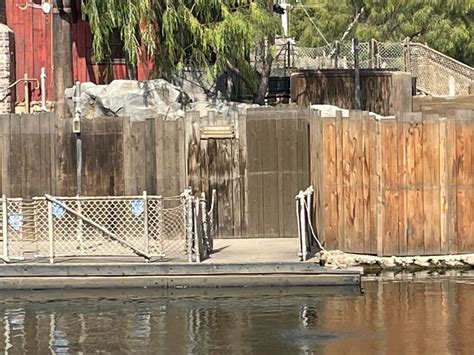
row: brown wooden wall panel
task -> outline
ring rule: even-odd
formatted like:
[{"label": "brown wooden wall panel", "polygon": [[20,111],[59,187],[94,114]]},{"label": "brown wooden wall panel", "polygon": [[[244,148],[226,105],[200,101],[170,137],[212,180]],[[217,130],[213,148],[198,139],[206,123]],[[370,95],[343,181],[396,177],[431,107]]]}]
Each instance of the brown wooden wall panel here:
[{"label": "brown wooden wall panel", "polygon": [[[347,69],[326,69],[324,70],[308,70],[295,73],[291,76],[291,100],[301,106],[308,106],[312,104],[330,104],[346,109],[354,109],[354,96],[355,86],[354,71]],[[387,116],[394,115],[398,112],[411,112],[412,106],[412,95],[411,74],[407,73],[360,69],[361,101],[362,109]]]},{"label": "brown wooden wall panel", "polygon": [[321,118],[314,112],[310,119],[310,141],[311,181],[315,189],[314,216],[319,235],[329,249],[339,248],[347,252],[387,255],[431,255],[474,251],[473,193],[474,181],[473,157],[474,119],[472,110],[450,111],[443,116],[429,112],[400,114],[397,118],[377,120],[361,112],[350,112],[349,117],[329,117]]}]

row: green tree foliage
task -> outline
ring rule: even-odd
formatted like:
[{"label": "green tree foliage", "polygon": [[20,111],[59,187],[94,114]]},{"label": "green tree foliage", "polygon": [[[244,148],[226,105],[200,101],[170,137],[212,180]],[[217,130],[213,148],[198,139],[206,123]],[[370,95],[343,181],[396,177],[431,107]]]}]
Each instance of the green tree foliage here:
[{"label": "green tree foliage", "polygon": [[[426,43],[431,47],[470,65],[474,65],[474,0],[319,0],[307,0],[302,2],[310,15],[329,41],[339,39],[360,9],[364,6],[366,10],[352,30],[352,36],[356,35],[360,40],[368,40],[372,38],[381,41],[395,42],[403,40],[407,37],[416,42]],[[325,44],[322,38],[318,36],[311,23],[300,6],[293,1],[293,7],[290,18],[290,33],[304,46],[316,46]]]},{"label": "green tree foliage", "polygon": [[[82,11],[89,23],[93,34],[93,47],[96,58],[101,60],[109,53],[108,39],[113,30],[120,30],[125,52],[129,63],[136,64],[143,56],[153,60],[156,75],[170,79],[185,67],[197,67],[214,77],[226,70],[231,71],[241,77],[243,83],[254,96],[257,101],[263,101],[261,92],[267,90],[261,86],[267,84],[269,80],[257,80],[269,75],[267,68],[273,60],[272,47],[276,33],[280,30],[279,17],[272,15],[273,0],[250,1],[246,0],[82,0]],[[257,73],[250,60],[250,52],[256,47],[260,47],[261,59],[264,64]]]}]

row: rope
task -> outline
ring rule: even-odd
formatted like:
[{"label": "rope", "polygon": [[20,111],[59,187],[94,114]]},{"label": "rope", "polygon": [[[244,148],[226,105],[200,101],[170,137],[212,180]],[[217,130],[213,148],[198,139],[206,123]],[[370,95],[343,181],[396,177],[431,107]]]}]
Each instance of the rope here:
[{"label": "rope", "polygon": [[[311,222],[311,218],[308,218],[307,218],[313,238],[315,239],[317,243],[319,248],[324,251],[326,251],[326,250],[322,245],[315,233]],[[306,208],[307,213],[308,217],[310,216],[310,211],[309,207],[305,198],[304,197],[303,201]]]},{"label": "rope", "polygon": [[306,15],[321,37],[325,42],[327,45],[331,45],[330,44],[327,40],[323,34],[317,26],[307,11],[304,5],[300,2],[300,5],[304,11]]}]

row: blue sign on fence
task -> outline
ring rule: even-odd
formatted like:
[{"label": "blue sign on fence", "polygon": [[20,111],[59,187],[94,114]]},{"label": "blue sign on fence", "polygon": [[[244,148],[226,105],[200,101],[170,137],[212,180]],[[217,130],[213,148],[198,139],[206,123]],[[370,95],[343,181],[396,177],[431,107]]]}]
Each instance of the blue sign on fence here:
[{"label": "blue sign on fence", "polygon": [[63,207],[55,203],[52,203],[52,212],[55,217],[59,219],[63,217],[64,216],[66,211],[65,210]]},{"label": "blue sign on fence", "polygon": [[8,223],[13,230],[18,231],[22,228],[23,222],[23,215],[20,213],[15,212],[12,212],[8,213]]},{"label": "blue sign on fence", "polygon": [[133,200],[130,202],[131,210],[132,214],[136,217],[139,217],[143,212],[144,214],[144,201],[142,200]]}]

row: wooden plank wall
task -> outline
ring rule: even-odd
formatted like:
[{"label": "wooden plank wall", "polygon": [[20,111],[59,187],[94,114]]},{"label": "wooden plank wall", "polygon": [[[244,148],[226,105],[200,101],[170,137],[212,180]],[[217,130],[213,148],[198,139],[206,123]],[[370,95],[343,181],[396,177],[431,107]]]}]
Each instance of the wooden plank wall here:
[{"label": "wooden plank wall", "polygon": [[298,191],[307,187],[309,179],[308,128],[306,121],[307,112],[290,106],[285,109],[257,109],[248,112],[247,123],[247,141],[248,159],[247,163],[248,185],[248,199],[249,237],[294,237],[297,231],[296,226],[295,204],[294,197]]},{"label": "wooden plank wall", "polygon": [[[326,70],[308,70],[295,73],[291,75],[291,101],[302,106],[309,106],[313,104],[330,104],[346,109],[354,109],[354,94],[355,86],[354,71],[347,69],[328,69]],[[360,70],[361,100],[362,109],[383,115],[393,115],[399,112],[411,112],[412,106],[412,89],[411,74],[409,73],[362,69]]]},{"label": "wooden plank wall", "polygon": [[[247,114],[224,116],[211,111],[208,116],[200,117],[199,112],[188,112],[186,117],[171,121],[158,117],[142,121],[135,121],[128,118],[102,117],[92,120],[83,120],[81,124],[82,154],[83,158],[81,191],[83,196],[123,195],[155,194],[170,196],[180,195],[189,185],[196,194],[204,192],[210,200],[213,190],[217,190],[217,204],[214,211],[218,237],[225,238],[256,237],[293,237],[297,235],[294,197],[300,189],[305,189],[309,183],[308,160],[308,130],[305,112],[292,107],[279,109],[266,108],[249,110]],[[71,121],[58,118],[52,113],[25,115],[0,115],[0,192],[8,196],[29,198],[47,193],[62,196],[76,195],[76,137],[72,132]],[[223,129],[233,133],[228,137],[217,132]],[[202,135],[203,130],[218,133]]]},{"label": "wooden plank wall", "polygon": [[[82,172],[82,195],[87,196],[118,195],[137,195],[146,190],[149,194],[178,195],[186,188],[186,179],[184,157],[185,151],[184,120],[166,121],[159,117],[144,121],[133,121],[127,118],[102,117],[92,120],[84,120],[81,125],[83,165]],[[72,132],[71,121],[58,118],[49,113],[29,115],[0,115],[0,156],[2,171],[0,184],[2,193],[10,197],[20,197],[29,198],[47,193],[64,196],[73,196],[76,191],[76,139]]]},{"label": "wooden plank wall", "polygon": [[[194,192],[203,191],[209,196],[214,188],[217,192],[217,205],[215,218],[218,222],[218,236],[222,238],[248,238],[295,237],[297,232],[294,202],[294,197],[300,189],[305,189],[309,182],[308,163],[308,131],[305,119],[306,113],[294,107],[285,107],[280,109],[265,108],[249,110],[246,115],[232,116],[220,116],[212,112],[206,117],[200,117],[195,113],[191,113],[186,121],[187,151],[189,183]],[[234,138],[201,138],[202,129],[213,126],[218,127],[232,126],[234,133]]]},{"label": "wooden plank wall", "polygon": [[387,255],[426,255],[474,252],[474,151],[472,147],[474,140],[474,110],[446,110],[441,115],[430,112],[401,114],[394,118],[376,120],[365,112],[350,111],[349,117],[320,117],[316,111],[311,113],[310,124],[311,182],[315,188],[314,217],[317,230],[329,249],[341,249],[347,252]]}]

